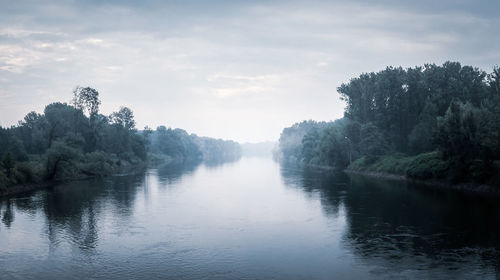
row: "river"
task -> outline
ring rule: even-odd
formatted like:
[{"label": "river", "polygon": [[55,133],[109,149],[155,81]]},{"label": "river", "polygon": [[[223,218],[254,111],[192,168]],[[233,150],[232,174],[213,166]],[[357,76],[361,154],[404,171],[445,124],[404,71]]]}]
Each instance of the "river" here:
[{"label": "river", "polygon": [[353,175],[285,166],[266,158],[243,158],[235,162],[216,165],[170,165],[150,169],[142,174],[60,183],[50,188],[0,200],[0,279],[429,279],[494,279],[500,276],[500,199],[483,197]]}]

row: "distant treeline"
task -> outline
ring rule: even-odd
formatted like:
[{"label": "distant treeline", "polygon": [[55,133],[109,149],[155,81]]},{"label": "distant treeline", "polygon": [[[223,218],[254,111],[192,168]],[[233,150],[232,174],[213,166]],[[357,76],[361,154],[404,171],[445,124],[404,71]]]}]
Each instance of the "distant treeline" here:
[{"label": "distant treeline", "polygon": [[232,161],[240,157],[242,152],[239,143],[229,140],[216,139],[207,137],[200,137],[194,134],[189,134],[184,130],[178,128],[174,129],[168,128],[164,126],[159,126],[155,131],[147,127],[140,133],[145,136],[146,147],[151,159],[154,160],[166,156],[178,159],[199,160],[210,162]]},{"label": "distant treeline", "polygon": [[43,113],[30,112],[15,126],[8,128],[0,128],[0,189],[19,184],[36,183],[57,179],[69,179],[90,176],[100,176],[123,172],[128,172],[148,162],[155,162],[167,160],[214,161],[230,160],[241,156],[241,148],[237,142],[196,136],[181,129],[171,129],[161,125],[154,131],[147,127],[142,131],[137,130],[132,110],[123,106],[117,111],[108,116],[99,113],[100,100],[98,91],[89,87],[74,89],[72,103],[53,103],[46,106]]},{"label": "distant treeline", "polygon": [[448,180],[454,182],[467,182],[500,184],[500,70],[497,66],[489,74],[477,68],[462,65],[456,62],[447,62],[440,66],[433,64],[408,69],[389,67],[380,72],[363,74],[340,86],[338,90],[346,104],[344,118],[331,122],[303,121],[283,130],[279,142],[281,154],[284,159],[307,164],[325,165],[364,171],[375,171],[401,174],[411,178]]},{"label": "distant treeline", "polygon": [[248,156],[259,156],[257,157],[266,156],[272,156],[273,152],[277,145],[277,143],[268,141],[267,142],[251,143],[245,143],[241,144],[242,150],[243,155]]}]

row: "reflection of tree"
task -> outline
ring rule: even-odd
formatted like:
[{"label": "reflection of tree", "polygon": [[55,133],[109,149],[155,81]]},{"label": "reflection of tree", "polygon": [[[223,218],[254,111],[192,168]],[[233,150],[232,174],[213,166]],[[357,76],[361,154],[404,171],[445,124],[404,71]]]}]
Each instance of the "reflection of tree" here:
[{"label": "reflection of tree", "polygon": [[323,171],[313,168],[299,168],[294,164],[282,164],[280,170],[285,185],[290,186],[298,187],[308,194],[317,193],[320,195],[324,211],[328,214],[337,215],[345,192],[347,187],[347,183],[349,179],[344,173],[328,172]]},{"label": "reflection of tree", "polygon": [[143,173],[138,175],[134,175],[122,176],[110,178],[106,178],[103,183],[106,187],[108,192],[108,196],[111,198],[115,208],[119,210],[118,214],[122,216],[122,219],[126,219],[132,214],[133,208],[133,204],[136,198],[137,193],[143,186],[145,176]]},{"label": "reflection of tree", "polygon": [[413,262],[415,266],[425,266],[430,263],[418,263],[420,257],[424,257],[430,262],[436,262],[449,265],[453,265],[475,255],[488,260],[494,260],[500,257],[498,253],[491,257],[491,249],[500,247],[500,207],[493,201],[483,198],[474,197],[457,193],[418,188],[414,188],[403,183],[389,182],[354,176],[348,192],[344,200],[347,211],[346,215],[350,225],[347,235],[350,244],[357,253],[367,258],[383,258],[391,262],[400,263],[402,258],[407,262]]},{"label": "reflection of tree", "polygon": [[126,220],[133,212],[133,204],[138,189],[141,185],[144,175],[132,175],[125,176],[102,178],[72,182],[59,185],[45,195],[43,208],[47,219],[47,230],[51,243],[57,243],[58,238],[57,233],[63,230],[70,234],[72,242],[82,250],[90,250],[96,248],[98,241],[98,230],[97,225],[104,211],[109,210],[108,205],[118,210],[112,212],[120,216],[120,220]]},{"label": "reflection of tree", "polygon": [[500,232],[500,209],[494,202],[483,199],[450,192],[442,192],[408,187],[403,183],[392,183],[354,176],[348,194],[344,200],[347,209],[346,214],[350,224],[348,236],[361,250],[365,254],[381,249],[389,243],[399,250],[435,257],[442,251],[453,250],[459,250],[465,248],[477,248],[482,249],[499,247],[500,243],[498,239]]},{"label": "reflection of tree", "polygon": [[307,193],[319,193],[325,211],[329,214],[338,214],[339,205],[343,206],[348,226],[345,235],[345,245],[363,260],[371,265],[381,266],[392,272],[405,269],[426,271],[430,269],[453,269],[458,271],[459,267],[470,261],[500,271],[500,238],[500,206],[497,199],[481,198],[449,191],[440,191],[430,188],[415,187],[402,182],[393,182],[365,177],[336,174],[332,172],[321,172],[305,168],[301,169],[282,166],[281,173],[285,184],[301,188]]},{"label": "reflection of tree", "polygon": [[69,234],[73,243],[82,250],[95,248],[97,245],[98,236],[95,224],[100,212],[101,205],[97,202],[99,197],[106,195],[106,188],[102,184],[102,179],[93,179],[86,181],[79,181],[59,185],[45,194],[43,208],[46,218],[48,235],[52,245],[57,244],[59,238],[58,233],[63,231]]},{"label": "reflection of tree", "polygon": [[50,243],[51,249],[55,249],[61,240],[61,233],[70,236],[70,242],[81,250],[88,251],[96,248],[99,240],[98,235],[99,230],[97,226],[104,211],[109,211],[110,206],[117,210],[112,213],[119,216],[119,221],[126,221],[133,213],[133,207],[137,192],[142,186],[145,174],[116,177],[98,178],[87,180],[61,183],[49,189],[41,191],[22,199],[6,200],[0,205],[0,209],[4,209],[2,213],[2,222],[8,227],[13,221],[13,203],[17,210],[33,214],[42,210],[46,219],[46,230]]},{"label": "reflection of tree", "polygon": [[157,170],[158,178],[162,185],[172,184],[178,180],[185,174],[190,174],[200,165],[201,161],[185,161],[181,162],[174,162],[160,166]]},{"label": "reflection of tree", "polygon": [[241,158],[241,156],[233,156],[235,157],[217,158],[212,158],[208,160],[204,160],[203,163],[207,168],[216,168],[223,165],[236,162],[240,160]]},{"label": "reflection of tree", "polygon": [[0,207],[0,209],[4,208],[3,210],[2,221],[4,225],[8,228],[10,228],[11,225],[14,220],[14,213],[12,209],[12,201],[9,199],[7,199],[4,203],[0,204],[0,206],[5,205],[5,207]]}]

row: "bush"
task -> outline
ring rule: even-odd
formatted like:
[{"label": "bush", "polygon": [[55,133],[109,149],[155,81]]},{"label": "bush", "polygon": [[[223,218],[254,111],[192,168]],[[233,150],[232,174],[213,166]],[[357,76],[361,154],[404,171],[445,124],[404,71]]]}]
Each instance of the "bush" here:
[{"label": "bush", "polygon": [[367,162],[367,158],[368,157],[364,156],[352,162],[348,167],[348,169],[352,170],[361,171],[365,170],[365,168],[369,165]]},{"label": "bush", "polygon": [[7,188],[10,184],[10,182],[5,173],[0,170],[0,190],[3,190]]},{"label": "bush", "polygon": [[412,158],[408,165],[406,172],[407,177],[411,178],[420,179],[439,179],[446,178],[448,174],[449,166],[448,162],[443,160],[439,152],[435,151],[434,152],[426,153],[418,155]]},{"label": "bush", "polygon": [[21,174],[25,181],[23,182],[30,182],[34,183],[41,182],[42,178],[42,173],[40,167],[37,163],[31,162],[21,162],[23,163],[18,163],[16,166],[17,171]]},{"label": "bush", "polygon": [[68,178],[72,177],[78,173],[78,168],[75,164],[82,155],[81,151],[77,148],[73,147],[65,142],[61,141],[55,141],[50,149],[46,152],[46,172],[45,176],[47,180],[56,179]]},{"label": "bush", "polygon": [[373,165],[373,169],[378,172],[382,172],[394,174],[404,175],[406,174],[406,170],[411,160],[411,158],[402,156],[381,156]]},{"label": "bush", "polygon": [[379,158],[378,156],[364,156],[360,158],[351,163],[348,167],[348,169],[360,171],[364,171],[371,170],[372,166]]},{"label": "bush", "polygon": [[84,156],[82,163],[79,166],[83,173],[90,175],[95,175],[102,176],[111,174],[113,171],[113,167],[116,159],[112,156],[101,151],[89,153]]},{"label": "bush", "polygon": [[448,162],[443,160],[439,152],[435,151],[435,152],[426,153],[411,157],[406,156],[401,154],[397,155],[373,157],[363,157],[353,162],[348,168],[352,170],[363,171],[381,172],[394,174],[405,175],[409,178],[420,179],[442,179],[447,177],[449,168]]},{"label": "bush", "polygon": [[411,158],[400,155],[393,155],[391,156],[365,156],[355,161],[350,165],[349,164],[349,169],[353,170],[364,171],[368,171],[388,173],[394,174],[405,175],[407,167]]}]

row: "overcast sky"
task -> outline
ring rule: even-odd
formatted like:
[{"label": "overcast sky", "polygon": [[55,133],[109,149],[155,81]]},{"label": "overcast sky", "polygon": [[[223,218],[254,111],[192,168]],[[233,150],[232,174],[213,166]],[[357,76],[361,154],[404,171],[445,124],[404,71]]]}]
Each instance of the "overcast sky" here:
[{"label": "overcast sky", "polygon": [[93,87],[99,91],[102,103],[101,112],[105,114],[118,110],[121,105],[130,107],[134,112],[138,127],[163,125],[182,128],[198,135],[252,142],[277,139],[283,127],[305,119],[332,120],[342,117],[344,105],[335,89],[361,73],[381,70],[390,65],[407,67],[451,60],[478,67],[488,72],[500,62],[500,1],[204,1],[0,1],[0,126],[14,125],[29,111],[43,112],[44,106],[55,101],[68,102],[76,85]]}]

